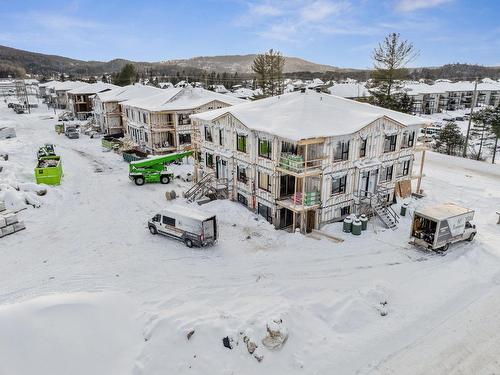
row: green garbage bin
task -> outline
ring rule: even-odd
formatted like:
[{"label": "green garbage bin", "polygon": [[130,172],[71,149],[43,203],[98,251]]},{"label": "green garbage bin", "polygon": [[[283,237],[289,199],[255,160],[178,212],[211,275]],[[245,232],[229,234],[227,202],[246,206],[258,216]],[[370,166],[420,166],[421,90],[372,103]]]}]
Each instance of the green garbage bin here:
[{"label": "green garbage bin", "polygon": [[362,224],[360,220],[359,219],[355,219],[352,224],[352,234],[355,235],[361,235],[362,229]]},{"label": "green garbage bin", "polygon": [[408,203],[404,203],[404,205],[403,203],[401,207],[400,214],[402,216],[406,216],[407,209],[408,207]]},{"label": "green garbage bin", "polygon": [[353,221],[351,217],[346,217],[343,222],[343,231],[347,233],[349,233],[351,232],[351,228],[352,224]]},{"label": "green garbage bin", "polygon": [[368,221],[368,219],[366,215],[364,214],[362,214],[359,219],[361,223],[361,228],[363,231],[367,229]]}]

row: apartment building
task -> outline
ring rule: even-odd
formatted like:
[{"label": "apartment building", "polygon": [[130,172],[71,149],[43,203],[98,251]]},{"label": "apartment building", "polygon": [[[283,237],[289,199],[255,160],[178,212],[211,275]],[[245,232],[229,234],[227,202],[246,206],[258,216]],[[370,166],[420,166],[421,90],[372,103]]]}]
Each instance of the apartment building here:
[{"label": "apartment building", "polygon": [[396,183],[410,180],[414,157],[416,135],[421,127],[428,124],[428,120],[343,98],[310,90],[304,90],[211,111],[191,115],[198,134],[195,146],[198,151],[195,172],[196,178],[200,179],[207,174],[214,174],[217,179],[227,179],[230,199],[237,201],[260,214],[277,228],[307,232],[326,223],[339,220],[354,211],[357,197],[385,192],[384,198],[389,204],[393,200]]},{"label": "apartment building", "polygon": [[221,94],[200,88],[184,87],[162,89],[161,93],[146,97],[133,99],[122,102],[123,123],[127,135],[138,147],[149,153],[156,154],[162,154],[190,148],[192,142],[191,138],[192,128],[190,116],[192,114],[226,107],[244,102],[244,100],[228,95]]},{"label": "apartment building", "polygon": [[78,119],[84,120],[92,116],[93,108],[93,97],[98,93],[105,92],[118,87],[118,86],[111,84],[100,82],[91,84],[87,83],[83,83],[74,89],[67,91],[67,106]]},{"label": "apartment building", "polygon": [[432,85],[422,83],[409,83],[404,86],[404,90],[409,96],[413,98],[414,103],[413,112],[416,114],[431,114],[449,110],[467,109],[474,105],[474,107],[481,106],[496,106],[500,104],[500,82],[492,81],[478,82],[476,95],[474,95],[474,89],[475,83],[464,81],[460,82],[438,81]]},{"label": "apartment building", "polygon": [[162,89],[157,88],[140,84],[135,84],[116,88],[115,88],[108,91],[97,93],[93,99],[93,115],[96,123],[100,128],[103,133],[107,135],[124,134],[125,130],[123,124],[123,116],[121,103],[128,100],[142,98],[161,93]]}]

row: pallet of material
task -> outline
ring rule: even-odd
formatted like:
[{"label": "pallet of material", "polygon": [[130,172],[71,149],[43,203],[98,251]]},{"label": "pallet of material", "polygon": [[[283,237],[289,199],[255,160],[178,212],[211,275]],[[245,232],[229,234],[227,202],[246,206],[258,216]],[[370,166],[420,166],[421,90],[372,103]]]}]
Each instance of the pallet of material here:
[{"label": "pallet of material", "polygon": [[18,220],[18,215],[8,210],[5,210],[5,206],[4,202],[0,202],[0,238],[4,237],[4,236],[18,232],[26,228],[24,222]]}]

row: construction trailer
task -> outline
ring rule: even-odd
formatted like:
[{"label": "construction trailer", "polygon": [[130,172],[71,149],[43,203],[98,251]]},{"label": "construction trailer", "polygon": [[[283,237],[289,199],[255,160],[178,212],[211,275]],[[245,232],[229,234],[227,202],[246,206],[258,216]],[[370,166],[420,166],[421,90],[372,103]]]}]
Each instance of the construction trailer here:
[{"label": "construction trailer", "polygon": [[217,220],[215,215],[206,213],[189,207],[178,205],[173,205],[166,209],[162,210],[155,215],[148,223],[148,227],[152,235],[158,234],[162,234],[184,242],[188,248],[195,246],[202,247],[212,245],[217,241],[218,235]]},{"label": "construction trailer", "polygon": [[411,229],[411,239],[414,244],[431,250],[437,250],[446,251],[450,244],[465,240],[472,241],[477,233],[476,226],[471,223],[474,217],[474,211],[457,205],[452,203],[447,203],[439,205],[429,206],[415,210],[413,217]]},{"label": "construction trailer", "polygon": [[61,161],[60,156],[53,155],[51,156],[43,156],[38,159],[37,165],[35,169],[35,178],[37,184],[59,185],[63,174]]},{"label": "construction trailer", "polygon": [[183,152],[178,152],[136,161],[132,161],[129,165],[129,178],[139,186],[144,185],[144,183],[157,183],[168,184],[174,177],[173,173],[168,170],[167,165],[180,160],[193,154],[193,151],[187,151]]}]

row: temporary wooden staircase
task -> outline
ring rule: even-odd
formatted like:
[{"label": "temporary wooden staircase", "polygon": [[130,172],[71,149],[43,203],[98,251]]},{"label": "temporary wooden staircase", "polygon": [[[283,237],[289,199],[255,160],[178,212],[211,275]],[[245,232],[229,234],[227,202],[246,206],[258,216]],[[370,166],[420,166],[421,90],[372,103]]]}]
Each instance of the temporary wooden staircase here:
[{"label": "temporary wooden staircase", "polygon": [[355,194],[357,203],[356,204],[358,213],[367,215],[369,217],[377,216],[386,227],[392,230],[397,229],[397,225],[399,222],[399,216],[387,201],[385,197],[390,193],[389,189],[384,188],[380,188],[374,193],[367,191],[361,191]]},{"label": "temporary wooden staircase", "polygon": [[182,195],[190,202],[193,202],[207,196],[210,200],[219,199],[224,199],[228,198],[228,179],[216,179],[213,173],[207,174]]}]

